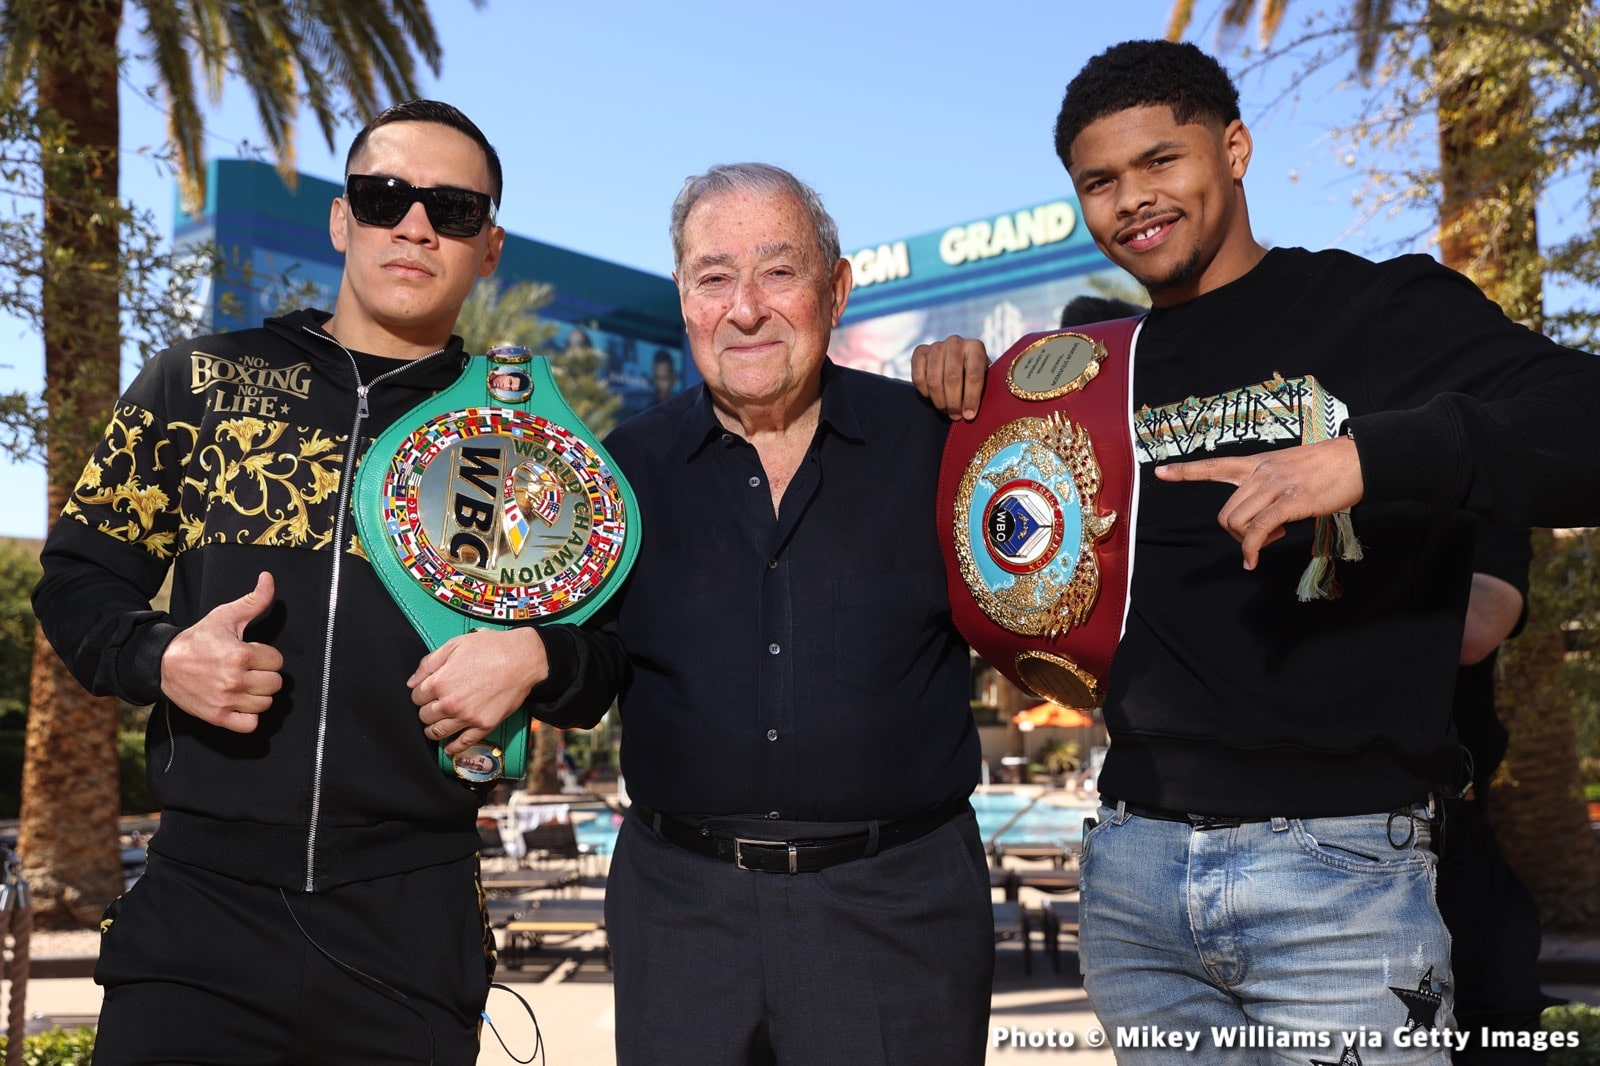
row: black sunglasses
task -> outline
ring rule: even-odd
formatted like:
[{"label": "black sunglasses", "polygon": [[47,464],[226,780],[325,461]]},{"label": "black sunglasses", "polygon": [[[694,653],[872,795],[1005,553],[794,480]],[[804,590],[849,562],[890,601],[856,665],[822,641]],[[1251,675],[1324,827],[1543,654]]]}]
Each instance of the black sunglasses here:
[{"label": "black sunglasses", "polygon": [[489,194],[451,187],[417,187],[397,178],[374,175],[352,174],[346,178],[345,193],[351,212],[359,223],[389,228],[398,225],[414,203],[422,202],[431,227],[442,236],[468,238],[477,236],[486,224],[494,224],[495,207]]}]

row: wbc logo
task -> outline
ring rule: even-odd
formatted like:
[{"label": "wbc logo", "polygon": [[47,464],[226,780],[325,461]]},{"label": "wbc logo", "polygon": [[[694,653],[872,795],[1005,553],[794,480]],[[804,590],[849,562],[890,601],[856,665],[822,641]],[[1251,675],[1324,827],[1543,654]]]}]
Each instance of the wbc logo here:
[{"label": "wbc logo", "polygon": [[402,565],[430,595],[464,614],[505,622],[542,618],[571,608],[604,582],[621,557],[625,522],[624,503],[615,477],[600,456],[570,431],[543,418],[505,407],[470,407],[436,417],[402,440],[384,479],[381,519]]}]

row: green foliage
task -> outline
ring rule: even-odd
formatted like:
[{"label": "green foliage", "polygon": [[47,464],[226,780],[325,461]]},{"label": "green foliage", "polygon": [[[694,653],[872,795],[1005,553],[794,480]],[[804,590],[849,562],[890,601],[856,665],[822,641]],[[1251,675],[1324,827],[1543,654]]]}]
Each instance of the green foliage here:
[{"label": "green foliage", "polygon": [[36,551],[14,540],[0,541],[0,728],[21,728],[25,718],[35,623],[30,602],[31,591],[42,573]]},{"label": "green foliage", "polygon": [[1079,760],[1079,746],[1076,742],[1056,741],[1043,748],[1039,757],[1045,772],[1056,775],[1072,772],[1078,768]]},{"label": "green foliage", "polygon": [[[1600,655],[1600,570],[1595,564],[1596,549],[1600,549],[1600,530],[1579,530],[1553,537],[1550,552],[1537,555],[1530,570],[1529,610],[1531,616],[1565,620],[1569,652],[1562,666],[1560,679],[1565,691],[1565,700],[1573,716],[1580,763],[1592,779],[1600,765]],[[1516,641],[1509,645],[1515,655]]]},{"label": "green foliage", "polygon": [[[1507,313],[1577,347],[1592,348],[1600,337],[1600,117],[1600,20],[1593,17],[1593,0],[1358,0],[1330,5],[1288,4],[1281,0],[1221,0],[1224,43],[1231,45],[1257,10],[1262,48],[1250,54],[1250,65],[1289,61],[1306,71],[1349,69],[1366,95],[1357,123],[1333,132],[1333,141],[1368,180],[1363,199],[1369,218],[1391,216],[1408,207],[1425,211],[1441,242],[1489,234],[1472,248],[1468,272],[1506,307]],[[1556,186],[1577,205],[1566,212],[1573,236],[1540,248],[1522,217],[1537,198]],[[1441,128],[1452,130],[1464,166],[1449,172],[1440,164]],[[1546,287],[1584,293],[1569,306],[1546,313],[1539,298]],[[1176,0],[1170,36],[1180,35],[1193,13],[1194,0]],[[1467,215],[1453,215],[1451,190],[1473,198]],[[1282,28],[1285,7],[1304,17],[1293,33]],[[1392,245],[1409,249],[1430,233],[1409,232]],[[1504,259],[1484,265],[1493,278],[1479,276],[1478,260]]]},{"label": "green foliage", "polygon": [[[69,1031],[59,1027],[34,1035],[25,1037],[21,1060],[24,1066],[91,1066],[96,1033],[93,1028],[86,1026]],[[0,1053],[9,1045],[7,1036],[0,1036]]]},{"label": "green foliage", "polygon": [[[379,4],[332,0],[262,0],[246,5],[207,0],[183,4],[130,0],[126,8],[142,12],[136,48],[156,71],[158,85],[138,87],[166,115],[185,204],[193,209],[203,197],[205,120],[201,109],[202,93],[215,104],[229,78],[243,81],[285,179],[293,180],[295,121],[303,105],[311,110],[330,149],[338,125],[349,118],[368,118],[390,102],[418,97],[418,57],[437,78],[441,69],[442,52],[426,0],[392,0]],[[50,29],[70,35],[78,52],[117,48],[114,23],[108,40],[96,39],[100,20],[65,15],[79,0],[0,0],[0,101],[26,91],[38,63],[53,59],[39,54]],[[94,90],[115,94],[119,86],[113,81]],[[85,64],[75,52],[65,63]]]},{"label": "green foliage", "polygon": [[996,705],[979,699],[973,699],[968,702],[975,721],[979,725],[991,725],[1000,724],[999,709]]},{"label": "green foliage", "polygon": [[497,278],[479,280],[463,306],[454,329],[462,338],[468,352],[480,353],[498,345],[520,345],[535,350],[555,335],[558,327],[541,321],[536,313],[553,298],[553,289],[547,284],[529,281],[516,283],[503,289]]},{"label": "green foliage", "polygon": [[142,814],[159,810],[158,803],[148,787],[145,751],[145,734],[143,729],[119,731],[117,749],[119,767],[120,799],[119,810],[124,814]]},{"label": "green foliage", "polygon": [[552,371],[564,397],[593,433],[602,437],[615,425],[620,398],[609,390],[602,379],[605,354],[591,346],[580,348],[569,348],[551,358]]},{"label": "green foliage", "polygon": [[[201,277],[213,271],[212,257],[190,250],[175,254],[156,226],[153,214],[114,200],[95,202],[91,183],[85,177],[99,164],[94,152],[74,146],[63,130],[40,115],[28,98],[0,108],[0,311],[25,321],[42,336],[46,320],[45,282],[48,277],[59,305],[86,302],[112,285],[119,303],[121,333],[140,361],[198,327],[200,310],[189,296]],[[88,260],[57,246],[47,255],[44,245],[44,205],[47,188],[59,182],[78,191],[72,209],[116,230],[120,255],[113,266]],[[0,391],[0,449],[14,459],[43,461],[47,411],[41,393],[23,390]],[[106,332],[92,315],[52,323],[65,344],[91,352],[103,349]],[[112,359],[108,371],[115,375],[118,360]],[[98,365],[93,372],[105,374],[108,368]]]},{"label": "green foliage", "polygon": [[1600,1008],[1585,1003],[1572,1003],[1545,1009],[1541,1016],[1541,1024],[1547,1033],[1577,1033],[1579,1047],[1573,1048],[1553,1048],[1548,1051],[1547,1066],[1600,1066]]},{"label": "green foliage", "polygon": [[20,811],[20,788],[25,746],[25,730],[21,728],[0,728],[0,819],[16,819]]},{"label": "green foliage", "polygon": [[[469,352],[479,353],[498,345],[514,344],[537,350],[554,336],[557,326],[541,321],[536,312],[550,301],[554,292],[546,283],[520,282],[503,289],[493,278],[480,281],[462,308],[455,327]],[[620,399],[608,390],[600,378],[605,356],[595,348],[568,349],[550,357],[551,370],[566,401],[596,436],[604,436],[615,423]]]}]

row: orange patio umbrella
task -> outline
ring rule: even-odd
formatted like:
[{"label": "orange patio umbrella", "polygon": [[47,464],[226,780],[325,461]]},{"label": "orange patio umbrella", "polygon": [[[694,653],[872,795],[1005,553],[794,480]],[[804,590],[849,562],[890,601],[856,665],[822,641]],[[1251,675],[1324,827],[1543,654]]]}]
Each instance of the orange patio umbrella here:
[{"label": "orange patio umbrella", "polygon": [[1092,725],[1094,720],[1082,711],[1048,702],[1021,710],[1011,720],[1018,725],[1026,725],[1032,728],[1059,727],[1064,728],[1074,728]]}]

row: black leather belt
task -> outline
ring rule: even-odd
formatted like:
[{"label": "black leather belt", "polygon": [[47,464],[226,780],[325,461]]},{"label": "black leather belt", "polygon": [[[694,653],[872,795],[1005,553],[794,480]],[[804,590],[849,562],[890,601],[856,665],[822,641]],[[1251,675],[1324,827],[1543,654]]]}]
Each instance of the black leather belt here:
[{"label": "black leather belt", "polygon": [[1189,824],[1197,830],[1204,830],[1237,827],[1241,825],[1273,821],[1271,817],[1238,817],[1209,815],[1138,806],[1133,804],[1102,797],[1102,803],[1106,806],[1115,808],[1120,804],[1127,813],[1143,818]]},{"label": "black leather belt", "polygon": [[636,803],[629,808],[663,839],[682,849],[757,872],[794,874],[821,870],[876,854],[926,835],[970,807],[965,798],[916,815],[877,825],[875,832],[868,830],[834,838],[795,840],[776,840],[741,837],[717,833],[708,826],[697,827]]}]

